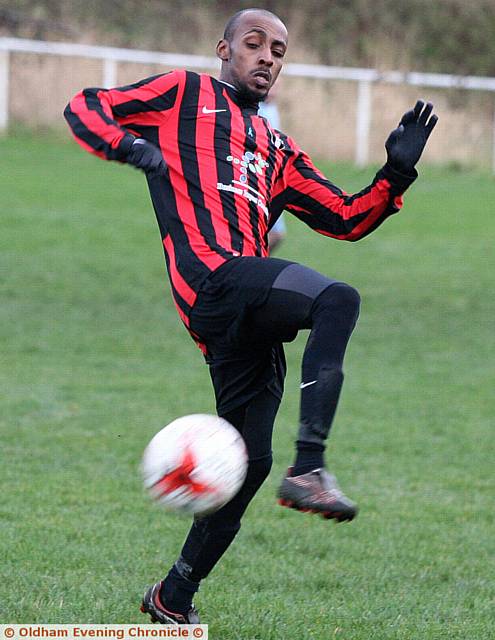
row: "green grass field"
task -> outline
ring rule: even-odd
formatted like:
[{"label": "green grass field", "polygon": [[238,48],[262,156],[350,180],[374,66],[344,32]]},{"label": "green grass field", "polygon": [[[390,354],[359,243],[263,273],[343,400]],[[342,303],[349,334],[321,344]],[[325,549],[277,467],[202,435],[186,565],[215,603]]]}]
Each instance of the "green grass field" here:
[{"label": "green grass field", "polygon": [[[493,421],[495,303],[493,293],[495,180],[488,175],[427,168],[407,195],[404,210],[361,243],[340,243],[314,234],[295,219],[288,221],[289,238],[278,255],[302,262],[358,288],[363,298],[361,316],[347,355],[344,392],[330,442],[328,462],[346,492],[360,504],[361,513],[353,523],[338,525],[278,507],[273,495],[291,457],[297,421],[299,366],[305,335],[287,347],[289,371],[284,401],[277,420],[272,474],[250,507],[236,542],[199,592],[196,602],[213,640],[485,639],[494,638]],[[1,140],[0,168],[1,236],[1,379],[0,622],[93,623],[147,622],[137,609],[143,589],[163,575],[175,558],[190,522],[160,510],[143,493],[139,472],[141,453],[152,434],[182,413],[215,412],[208,374],[200,353],[179,322],[170,297],[160,241],[144,179],[131,168],[100,162],[70,143],[20,135]],[[350,191],[366,185],[373,173],[340,166],[324,167],[337,184]]]}]

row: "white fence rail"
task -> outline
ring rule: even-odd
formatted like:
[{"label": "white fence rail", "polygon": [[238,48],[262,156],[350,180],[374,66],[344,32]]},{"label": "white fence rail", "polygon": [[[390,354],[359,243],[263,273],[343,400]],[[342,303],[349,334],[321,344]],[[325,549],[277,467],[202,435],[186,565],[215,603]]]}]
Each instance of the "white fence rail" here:
[{"label": "white fence rail", "polygon": [[[356,118],[356,144],[354,156],[357,166],[363,166],[369,162],[369,143],[371,123],[371,107],[372,87],[374,83],[382,83],[398,85],[409,85],[443,89],[459,89],[489,92],[495,93],[495,77],[461,76],[443,74],[393,71],[381,72],[375,69],[342,67],[289,63],[284,66],[284,75],[318,79],[354,81],[358,83]],[[98,59],[102,61],[102,87],[116,86],[117,78],[117,64],[123,62],[163,65],[169,67],[194,68],[219,70],[219,60],[214,57],[108,47],[58,42],[51,42],[5,37],[0,37],[0,131],[4,131],[8,128],[9,116],[9,73],[10,53],[28,53]],[[492,137],[492,170],[495,175],[495,113],[494,113]]]}]

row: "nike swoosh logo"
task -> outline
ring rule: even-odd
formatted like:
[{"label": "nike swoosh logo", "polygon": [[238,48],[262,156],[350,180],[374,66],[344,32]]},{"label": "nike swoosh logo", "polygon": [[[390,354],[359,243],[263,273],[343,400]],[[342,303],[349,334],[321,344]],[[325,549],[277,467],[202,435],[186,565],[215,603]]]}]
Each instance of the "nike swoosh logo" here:
[{"label": "nike swoosh logo", "polygon": [[224,109],[209,109],[205,106],[203,106],[202,111],[203,114],[209,114],[221,112],[225,112],[228,110]]},{"label": "nike swoosh logo", "polygon": [[317,381],[318,380],[313,380],[313,381],[306,383],[301,383],[300,388],[303,389],[306,387],[307,387],[316,383]]}]

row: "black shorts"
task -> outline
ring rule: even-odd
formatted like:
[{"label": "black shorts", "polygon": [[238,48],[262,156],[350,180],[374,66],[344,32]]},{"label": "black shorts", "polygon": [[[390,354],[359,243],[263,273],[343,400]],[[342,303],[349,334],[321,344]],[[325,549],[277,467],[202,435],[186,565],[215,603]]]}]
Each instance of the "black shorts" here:
[{"label": "black shorts", "polygon": [[[300,328],[309,328],[310,307],[315,298],[325,289],[336,282],[313,270],[293,262],[275,258],[242,257],[230,260],[210,275],[201,288],[190,316],[190,327],[206,346],[205,360],[208,364],[215,392],[218,414],[222,415],[244,404],[267,387],[278,399],[282,397],[286,366],[282,342],[292,341]],[[257,314],[265,310],[265,305],[275,287],[292,306],[296,300],[298,308],[298,320],[287,324],[283,323],[284,307],[268,309],[269,317],[273,317],[273,322],[264,320],[262,326],[256,322]],[[283,291],[291,295],[285,297]]]}]

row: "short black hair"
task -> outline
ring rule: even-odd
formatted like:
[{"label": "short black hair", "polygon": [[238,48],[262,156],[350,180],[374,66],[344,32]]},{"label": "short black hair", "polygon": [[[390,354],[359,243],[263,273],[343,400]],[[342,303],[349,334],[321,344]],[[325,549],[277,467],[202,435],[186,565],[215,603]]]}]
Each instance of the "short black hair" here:
[{"label": "short black hair", "polygon": [[247,8],[239,11],[232,16],[228,21],[225,26],[223,38],[230,43],[233,38],[239,22],[243,15],[249,12],[259,12],[267,16],[276,18],[277,20],[281,20],[277,15],[265,9],[253,8]]}]

